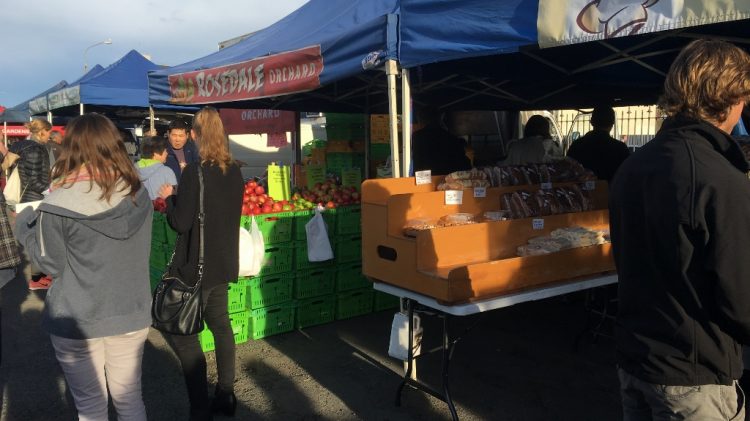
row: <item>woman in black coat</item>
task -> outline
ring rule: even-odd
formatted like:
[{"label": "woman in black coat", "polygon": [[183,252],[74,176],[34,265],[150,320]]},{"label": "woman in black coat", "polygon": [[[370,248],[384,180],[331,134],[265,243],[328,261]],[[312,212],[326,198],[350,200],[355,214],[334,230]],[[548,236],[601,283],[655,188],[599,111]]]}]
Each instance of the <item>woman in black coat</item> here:
[{"label": "woman in black coat", "polygon": [[202,167],[204,183],[204,210],[205,214],[204,239],[204,271],[202,281],[203,307],[203,317],[215,340],[218,381],[213,403],[208,407],[206,361],[198,340],[198,335],[182,336],[170,336],[170,341],[181,363],[189,395],[191,420],[210,420],[212,412],[220,412],[232,416],[236,407],[236,398],[233,391],[235,376],[235,347],[233,333],[228,315],[228,283],[237,281],[239,268],[239,229],[244,185],[240,169],[234,162],[228,147],[228,140],[217,111],[212,108],[204,108],[196,114],[193,122],[192,135],[198,145],[201,161],[186,166],[179,181],[179,195],[172,195],[172,185],[163,185],[159,193],[167,201],[167,218],[170,226],[181,235],[176,246],[173,266],[186,275],[195,276],[199,252],[198,222],[199,204],[199,190],[198,167]]}]

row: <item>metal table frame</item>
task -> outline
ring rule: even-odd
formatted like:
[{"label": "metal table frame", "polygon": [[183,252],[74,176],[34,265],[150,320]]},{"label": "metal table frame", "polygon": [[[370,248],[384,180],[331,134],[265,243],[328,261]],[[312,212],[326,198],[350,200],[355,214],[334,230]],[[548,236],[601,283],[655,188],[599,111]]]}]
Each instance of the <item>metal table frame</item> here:
[{"label": "metal table frame", "polygon": [[[616,283],[617,279],[616,273],[576,280],[562,284],[545,286],[535,289],[469,303],[453,305],[443,305],[433,298],[398,287],[380,282],[374,282],[374,289],[401,298],[406,310],[408,318],[408,343],[406,367],[404,377],[397,390],[395,404],[400,407],[403,388],[408,385],[431,395],[445,402],[448,406],[453,420],[458,420],[458,416],[450,394],[449,383],[449,365],[455,346],[463,335],[459,335],[452,339],[449,330],[449,316],[466,316],[498,309],[522,303],[544,299]],[[442,364],[442,392],[438,392],[420,381],[412,374],[414,367],[413,344],[413,318],[415,311],[425,312],[419,307],[428,309],[427,312],[434,313],[443,319]],[[471,328],[466,330],[464,334],[468,332]]]}]

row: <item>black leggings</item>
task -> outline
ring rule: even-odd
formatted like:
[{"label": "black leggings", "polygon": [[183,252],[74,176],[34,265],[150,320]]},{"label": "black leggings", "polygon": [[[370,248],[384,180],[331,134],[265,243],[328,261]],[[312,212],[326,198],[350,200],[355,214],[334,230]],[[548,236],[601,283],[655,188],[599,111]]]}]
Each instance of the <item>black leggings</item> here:
[{"label": "black leggings", "polygon": [[[204,303],[203,314],[204,320],[213,334],[216,350],[216,358],[218,377],[218,385],[223,391],[232,392],[235,379],[235,346],[233,333],[228,315],[228,285],[223,284],[207,291],[203,289],[203,299]],[[180,360],[187,387],[191,410],[200,410],[208,407],[208,388],[206,360],[199,343],[198,335],[183,336],[169,335],[170,343]]]}]

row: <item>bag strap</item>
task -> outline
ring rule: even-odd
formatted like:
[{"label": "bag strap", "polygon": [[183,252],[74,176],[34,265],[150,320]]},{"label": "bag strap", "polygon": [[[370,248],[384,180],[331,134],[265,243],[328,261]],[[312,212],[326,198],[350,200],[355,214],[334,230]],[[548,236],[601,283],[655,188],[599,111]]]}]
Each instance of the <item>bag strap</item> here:
[{"label": "bag strap", "polygon": [[205,223],[204,202],[204,180],[202,167],[199,162],[198,168],[199,188],[199,211],[198,215],[199,225],[199,259],[198,261],[199,281],[202,277],[204,264],[204,227]]}]

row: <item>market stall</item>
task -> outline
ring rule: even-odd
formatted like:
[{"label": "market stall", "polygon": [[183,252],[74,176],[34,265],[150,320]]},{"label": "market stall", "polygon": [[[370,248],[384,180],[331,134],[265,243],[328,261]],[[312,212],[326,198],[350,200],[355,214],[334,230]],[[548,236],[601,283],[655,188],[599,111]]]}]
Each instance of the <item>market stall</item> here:
[{"label": "market stall", "polygon": [[[40,94],[29,100],[21,102],[15,106],[9,108],[0,114],[0,119],[3,123],[3,140],[7,143],[8,136],[13,136],[11,133],[15,130],[22,130],[19,125],[30,121],[31,117],[34,113],[31,108],[31,104],[41,104],[43,103],[46,108],[46,95],[50,92],[52,92],[67,86],[67,82],[63,80],[54,85]],[[8,123],[15,123],[15,125],[8,126]]]}]

